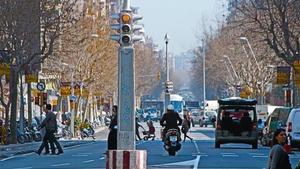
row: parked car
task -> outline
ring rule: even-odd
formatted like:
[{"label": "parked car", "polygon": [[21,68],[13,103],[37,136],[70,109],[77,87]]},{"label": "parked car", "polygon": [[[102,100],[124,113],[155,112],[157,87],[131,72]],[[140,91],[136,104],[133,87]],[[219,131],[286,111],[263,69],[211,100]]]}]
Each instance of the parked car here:
[{"label": "parked car", "polygon": [[[207,111],[206,109],[205,113],[202,109],[200,116],[199,125],[201,127],[205,126],[206,128],[209,125],[213,125],[214,127],[215,120],[217,119],[215,119],[217,115],[217,112],[215,111]],[[213,119],[214,117],[214,121]]]},{"label": "parked car", "polygon": [[286,128],[287,120],[288,120],[290,112],[291,112],[292,108],[288,107],[282,107],[274,109],[274,110],[267,118],[264,124],[265,124],[265,126],[263,130],[263,135],[261,140],[261,144],[264,146],[270,146],[272,145],[272,141],[273,133],[279,128],[287,129]]},{"label": "parked car", "polygon": [[200,115],[201,109],[191,109],[190,111],[190,115],[191,121],[193,128],[195,125],[196,124],[200,124]]},{"label": "parked car", "polygon": [[294,147],[300,149],[300,108],[294,108],[289,114],[286,124],[287,127],[286,128],[287,135],[289,136],[291,143],[291,145],[294,149]]},{"label": "parked car", "polygon": [[230,98],[218,100],[219,106],[217,117],[217,125],[215,135],[215,148],[220,148],[220,144],[231,143],[243,143],[252,145],[252,149],[257,149],[258,145],[257,140],[257,117],[255,105],[257,104],[257,101],[253,99],[243,99],[233,97],[235,98]]}]

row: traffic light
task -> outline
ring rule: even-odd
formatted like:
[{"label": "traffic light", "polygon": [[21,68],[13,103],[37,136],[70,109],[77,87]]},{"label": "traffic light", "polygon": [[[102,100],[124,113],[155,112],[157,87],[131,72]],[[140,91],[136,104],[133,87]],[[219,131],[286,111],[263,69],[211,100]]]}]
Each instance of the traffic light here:
[{"label": "traffic light", "polygon": [[160,77],[160,72],[158,72],[157,76],[157,80],[160,80],[161,76]]},{"label": "traffic light", "polygon": [[111,35],[110,38],[113,40],[118,41],[121,46],[130,46],[136,41],[142,40],[143,38],[139,36],[136,36],[135,33],[143,28],[142,26],[137,24],[136,22],[141,19],[142,19],[142,17],[133,13],[131,10],[122,10],[119,14],[115,14],[111,15],[112,22],[111,27],[112,30],[115,30],[116,34]]},{"label": "traffic light", "polygon": [[131,13],[127,12],[121,12],[120,16],[121,26],[121,45],[126,46],[131,45],[132,43],[132,39],[131,37],[133,32],[132,31],[132,18]]},{"label": "traffic light", "polygon": [[47,93],[43,93],[43,97],[42,95],[43,99],[43,105],[46,105],[47,103],[47,95],[48,97]]},{"label": "traffic light", "polygon": [[38,93],[38,96],[34,98],[35,105],[39,105],[40,101],[40,95]]},{"label": "traffic light", "polygon": [[171,81],[167,81],[165,85],[166,87],[166,93],[171,93],[169,92],[173,91],[173,82]]}]

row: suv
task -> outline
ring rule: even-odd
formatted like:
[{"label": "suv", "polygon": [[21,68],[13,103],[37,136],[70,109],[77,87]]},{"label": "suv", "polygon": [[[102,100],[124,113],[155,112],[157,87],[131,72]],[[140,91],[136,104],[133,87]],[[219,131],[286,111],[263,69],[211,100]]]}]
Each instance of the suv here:
[{"label": "suv", "polygon": [[236,97],[230,98],[218,100],[219,106],[217,117],[217,125],[215,135],[215,148],[220,148],[220,144],[231,143],[244,143],[252,145],[252,149],[257,149],[258,145],[257,140],[257,117],[255,105],[257,104],[257,101],[253,99],[243,99]]}]

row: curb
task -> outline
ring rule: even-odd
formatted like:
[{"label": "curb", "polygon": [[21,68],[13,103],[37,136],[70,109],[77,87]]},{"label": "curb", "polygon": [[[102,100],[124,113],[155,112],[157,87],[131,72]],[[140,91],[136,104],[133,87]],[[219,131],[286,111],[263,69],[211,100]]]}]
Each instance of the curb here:
[{"label": "curb", "polygon": [[[31,150],[17,151],[17,152],[6,155],[4,154],[0,154],[0,159],[3,159],[14,156],[19,155],[31,153],[32,153],[36,150],[29,149]],[[91,141],[87,142],[76,142],[78,143],[74,142],[64,145],[60,145],[65,148],[74,146],[78,145],[85,144],[93,143],[95,141]]]}]

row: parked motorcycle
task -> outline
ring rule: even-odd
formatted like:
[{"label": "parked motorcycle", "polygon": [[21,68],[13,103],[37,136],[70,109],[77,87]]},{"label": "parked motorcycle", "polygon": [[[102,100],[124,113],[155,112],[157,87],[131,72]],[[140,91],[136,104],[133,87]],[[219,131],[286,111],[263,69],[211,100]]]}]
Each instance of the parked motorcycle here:
[{"label": "parked motorcycle", "polygon": [[90,128],[83,128],[80,133],[81,139],[88,138],[89,137],[93,137],[91,138],[95,139],[94,134],[94,130]]},{"label": "parked motorcycle", "polygon": [[181,148],[180,139],[181,141],[180,136],[180,134],[178,130],[176,129],[169,129],[166,134],[165,136],[164,143],[164,149],[168,152],[170,156],[175,156],[177,151],[179,151]]}]

